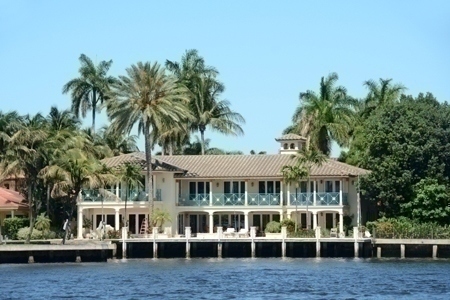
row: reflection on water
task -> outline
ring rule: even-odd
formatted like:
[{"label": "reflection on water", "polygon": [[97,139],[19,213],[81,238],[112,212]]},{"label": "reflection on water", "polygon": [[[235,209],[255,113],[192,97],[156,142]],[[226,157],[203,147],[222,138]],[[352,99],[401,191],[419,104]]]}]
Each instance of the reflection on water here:
[{"label": "reflection on water", "polygon": [[0,299],[79,299],[83,298],[102,299],[148,299],[153,298],[176,299],[300,299],[450,299],[450,287],[448,276],[450,269],[450,260],[339,259],[324,258],[318,259],[250,259],[220,259],[207,258],[199,259],[112,260],[107,263],[8,265],[0,265]]}]

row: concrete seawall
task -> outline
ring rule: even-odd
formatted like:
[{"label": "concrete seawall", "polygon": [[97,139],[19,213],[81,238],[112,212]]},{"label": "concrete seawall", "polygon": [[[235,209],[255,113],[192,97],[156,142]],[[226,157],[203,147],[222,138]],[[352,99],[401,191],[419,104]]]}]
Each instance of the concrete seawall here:
[{"label": "concrete seawall", "polygon": [[51,244],[7,244],[0,245],[0,263],[41,263],[64,262],[106,262],[108,258],[115,256],[116,249],[116,245],[108,242],[102,243],[70,244],[63,245]]}]

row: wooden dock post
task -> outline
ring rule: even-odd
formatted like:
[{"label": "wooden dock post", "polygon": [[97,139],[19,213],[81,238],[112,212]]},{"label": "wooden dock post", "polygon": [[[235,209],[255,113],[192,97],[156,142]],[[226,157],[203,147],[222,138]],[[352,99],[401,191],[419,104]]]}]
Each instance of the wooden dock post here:
[{"label": "wooden dock post", "polygon": [[189,239],[191,235],[191,227],[185,227],[186,244],[186,258],[190,258],[190,244]]},{"label": "wooden dock post", "polygon": [[405,257],[405,244],[401,244],[400,247],[400,254],[402,259],[406,258]]},{"label": "wooden dock post", "polygon": [[158,233],[158,228],[154,227],[152,228],[153,244],[153,258],[158,258],[158,245],[156,241],[156,240]]},{"label": "wooden dock post", "polygon": [[127,257],[127,245],[126,240],[128,233],[128,228],[126,227],[122,227],[122,257],[123,259]]},{"label": "wooden dock post", "polygon": [[438,245],[433,245],[432,248],[432,258],[435,259],[438,257]]},{"label": "wooden dock post", "polygon": [[253,227],[250,227],[251,246],[251,257],[254,258],[256,257],[256,250],[254,238],[256,237],[256,227],[252,226]]},{"label": "wooden dock post", "polygon": [[218,252],[218,258],[222,258],[222,242],[218,242],[217,248]]},{"label": "wooden dock post", "polygon": [[316,257],[321,257],[321,245],[320,241],[321,235],[321,227],[319,226],[316,227],[316,233],[315,231],[316,237]]}]

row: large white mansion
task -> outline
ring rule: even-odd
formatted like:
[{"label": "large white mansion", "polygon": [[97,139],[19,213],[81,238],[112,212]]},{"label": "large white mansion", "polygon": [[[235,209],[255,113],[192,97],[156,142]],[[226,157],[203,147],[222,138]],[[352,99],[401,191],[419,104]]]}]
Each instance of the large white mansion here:
[{"label": "large white mansion", "polygon": [[[279,155],[193,155],[157,156],[152,158],[153,174],[153,209],[160,208],[165,210],[170,214],[172,221],[164,225],[170,235],[183,234],[185,226],[190,226],[193,233],[213,233],[218,226],[240,229],[255,226],[262,232],[268,222],[274,220],[280,221],[284,218],[297,218],[302,227],[307,227],[307,219],[311,222],[310,227],[338,228],[343,231],[343,217],[347,215],[352,217],[353,225],[356,225],[359,206],[357,202],[357,184],[358,176],[368,174],[366,170],[330,159],[321,165],[312,167],[309,187],[306,180],[296,185],[284,185],[281,170],[284,165],[291,165],[296,162],[290,156],[304,146],[305,138],[294,134],[288,134],[276,139],[280,144]],[[129,229],[132,234],[138,234],[144,219],[149,217],[151,205],[143,191],[130,191],[120,183],[115,186],[100,190],[85,190],[79,198],[78,207],[78,238],[82,238],[83,218],[90,219],[95,226],[100,224],[103,212],[107,224],[119,231],[125,212],[125,194],[129,195],[126,212],[129,223]],[[145,175],[145,153],[136,152],[102,160],[109,167],[116,167],[126,162],[133,162],[142,166]]]}]

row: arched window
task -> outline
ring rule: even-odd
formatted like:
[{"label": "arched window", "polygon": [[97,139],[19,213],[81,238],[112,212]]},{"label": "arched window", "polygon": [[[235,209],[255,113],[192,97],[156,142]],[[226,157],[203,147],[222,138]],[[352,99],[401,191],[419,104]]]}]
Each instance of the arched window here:
[{"label": "arched window", "polygon": [[288,149],[288,145],[286,142],[283,147],[286,151]]},{"label": "arched window", "polygon": [[295,149],[295,147],[294,143],[291,143],[290,145],[290,149]]}]

